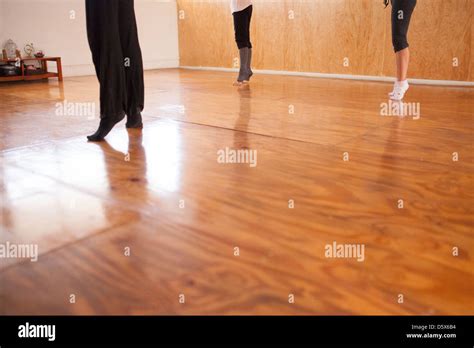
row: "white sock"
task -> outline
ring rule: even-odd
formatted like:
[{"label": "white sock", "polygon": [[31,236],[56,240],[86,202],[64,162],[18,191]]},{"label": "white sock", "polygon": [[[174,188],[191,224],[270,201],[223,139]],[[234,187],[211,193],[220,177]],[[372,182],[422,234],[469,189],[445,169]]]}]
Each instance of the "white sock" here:
[{"label": "white sock", "polygon": [[404,80],[402,81],[396,81],[396,83],[395,84],[401,87],[406,88],[404,87],[408,86],[408,80]]},{"label": "white sock", "polygon": [[395,90],[404,90],[404,92],[403,94],[408,90],[409,86],[408,80],[398,81],[399,80],[395,81],[393,89],[389,94],[390,97],[394,96],[395,92]]},{"label": "white sock", "polygon": [[390,95],[390,99],[398,101],[402,100],[404,98],[405,94],[409,88],[409,84],[408,84],[407,80],[403,80],[405,81],[397,81],[395,84],[393,92]]}]

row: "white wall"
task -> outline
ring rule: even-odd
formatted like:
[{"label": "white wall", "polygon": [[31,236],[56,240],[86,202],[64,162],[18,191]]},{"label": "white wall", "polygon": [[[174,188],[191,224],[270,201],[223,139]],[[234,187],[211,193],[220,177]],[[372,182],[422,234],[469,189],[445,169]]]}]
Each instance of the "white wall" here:
[{"label": "white wall", "polygon": [[[0,0],[0,44],[3,48],[5,41],[11,38],[23,53],[23,48],[26,43],[33,43],[36,49],[41,49],[49,56],[61,56],[64,76],[73,76],[94,74],[87,38],[85,15],[85,0]],[[135,0],[135,6],[145,69],[153,69],[167,67],[179,67],[177,12],[176,0]],[[70,18],[73,10],[76,18]]]},{"label": "white wall", "polygon": [[3,46],[2,40],[3,32],[4,14],[3,11],[3,0],[0,0],[0,53]]}]

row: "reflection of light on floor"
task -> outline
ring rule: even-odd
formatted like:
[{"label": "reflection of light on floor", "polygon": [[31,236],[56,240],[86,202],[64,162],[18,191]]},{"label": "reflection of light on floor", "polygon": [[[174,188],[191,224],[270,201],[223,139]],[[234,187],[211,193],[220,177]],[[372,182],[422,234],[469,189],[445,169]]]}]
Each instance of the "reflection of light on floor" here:
[{"label": "reflection of light on floor", "polygon": [[67,188],[67,185],[86,188],[92,185],[99,190],[99,193],[107,194],[109,189],[105,184],[106,178],[103,154],[100,152],[84,151],[72,142],[65,145],[44,147],[39,151],[25,154],[32,171],[5,167],[3,176],[5,185],[3,194],[7,205],[4,224],[19,240],[34,241],[40,241],[61,231],[65,236],[71,233],[78,237],[88,231],[83,225],[84,221],[99,226],[106,226],[105,214],[101,202],[87,195],[81,194]]},{"label": "reflection of light on floor", "polygon": [[164,123],[160,122],[152,127],[145,129],[144,144],[146,155],[147,179],[150,189],[157,189],[172,192],[178,191],[180,187],[181,155],[181,140],[177,123],[171,122]]},{"label": "reflection of light on floor", "polygon": [[109,133],[108,137],[106,139],[107,143],[116,151],[118,151],[122,152],[124,156],[128,153],[129,139],[126,129],[117,127],[119,129],[114,129],[113,132]]},{"label": "reflection of light on floor", "polygon": [[80,149],[65,148],[64,151],[59,149],[55,155],[56,175],[53,177],[64,178],[65,182],[85,188],[92,186],[100,189],[100,193],[107,194],[109,190],[107,183],[108,183],[108,179],[104,156],[103,152],[84,151]]},{"label": "reflection of light on floor", "polygon": [[5,206],[3,211],[1,224],[5,226],[11,234],[14,242],[24,242],[41,244],[41,242],[49,238],[53,238],[57,241],[66,240],[72,236],[79,238],[85,236],[92,229],[99,229],[107,226],[107,221],[101,201],[92,196],[75,191],[42,176],[34,174],[28,171],[19,170],[7,166],[4,173],[5,187],[4,198],[2,202]]},{"label": "reflection of light on floor", "polygon": [[164,105],[159,107],[160,110],[171,112],[176,112],[180,114],[185,114],[185,112],[186,110],[184,105],[168,104]]}]

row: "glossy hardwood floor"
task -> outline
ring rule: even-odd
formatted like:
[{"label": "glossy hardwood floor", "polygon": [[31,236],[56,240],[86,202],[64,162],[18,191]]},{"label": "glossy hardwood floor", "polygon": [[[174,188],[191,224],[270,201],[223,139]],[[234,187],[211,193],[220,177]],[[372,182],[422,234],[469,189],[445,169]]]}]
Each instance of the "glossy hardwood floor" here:
[{"label": "glossy hardwood floor", "polygon": [[[144,131],[126,130],[122,122],[102,144],[87,143],[85,136],[95,130],[99,121],[86,114],[60,111],[63,103],[91,103],[98,115],[98,87],[94,77],[66,78],[62,86],[55,82],[0,84],[0,155],[1,231],[0,244],[38,244],[39,258],[36,263],[25,259],[0,258],[0,314],[444,314],[474,314],[473,220],[474,200],[473,173],[473,89],[421,86],[412,86],[405,102],[420,103],[421,118],[381,116],[381,107],[391,86],[381,83],[257,75],[249,88],[232,88],[233,74],[172,69],[146,72],[147,89]],[[218,163],[218,151],[225,148],[257,150],[257,165]],[[334,243],[364,245],[365,251],[362,263],[353,258],[327,258],[324,249]]]}]

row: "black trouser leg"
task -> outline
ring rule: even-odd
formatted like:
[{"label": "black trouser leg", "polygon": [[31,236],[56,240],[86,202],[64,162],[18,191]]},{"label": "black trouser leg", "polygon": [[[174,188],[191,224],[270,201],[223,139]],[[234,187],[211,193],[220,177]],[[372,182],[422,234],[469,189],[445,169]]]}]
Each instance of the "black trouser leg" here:
[{"label": "black trouser leg", "polygon": [[87,31],[88,39],[93,61],[97,77],[100,82],[100,41],[101,43],[100,35],[98,35],[99,31],[100,21],[101,15],[100,11],[97,11],[96,8],[99,4],[95,4],[96,6],[94,6],[94,1],[92,0],[86,0],[86,19]]},{"label": "black trouser leg", "polygon": [[101,118],[120,119],[125,112],[133,114],[143,109],[144,102],[143,67],[141,53],[138,41],[137,29],[133,7],[133,0],[86,0],[86,10],[88,38],[97,75],[100,85],[100,98]]},{"label": "black trouser leg", "polygon": [[392,3],[392,41],[395,52],[397,52],[409,47],[407,36],[410,22],[412,14],[416,6],[417,0],[393,0]]},{"label": "black trouser leg", "polygon": [[139,43],[137,27],[134,8],[134,0],[116,0],[120,3],[119,12],[119,22],[120,36],[122,51],[125,61],[125,82],[127,94],[125,113],[130,117],[138,116],[144,107],[144,87],[143,66],[142,55]]},{"label": "black trouser leg", "polygon": [[253,5],[251,5],[245,9],[241,11],[235,12],[233,13],[234,21],[235,40],[239,49],[246,48],[244,47],[253,48],[250,39],[250,26],[253,9]]}]

